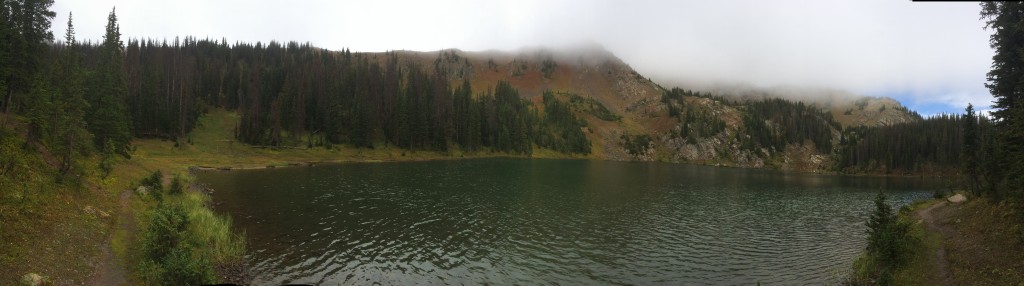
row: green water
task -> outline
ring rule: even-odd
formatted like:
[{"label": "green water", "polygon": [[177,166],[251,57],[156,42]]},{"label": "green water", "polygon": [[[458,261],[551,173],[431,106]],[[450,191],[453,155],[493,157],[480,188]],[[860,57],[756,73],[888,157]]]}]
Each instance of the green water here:
[{"label": "green water", "polygon": [[256,275],[254,284],[314,283],[321,284],[528,284],[743,284],[747,283],[830,284],[842,278],[864,246],[864,224],[878,190],[885,190],[897,205],[929,197],[937,184],[921,179],[833,176],[670,164],[566,160],[489,159],[454,161],[344,164],[328,166],[199,173],[199,181],[213,188],[217,212],[228,213],[249,238],[248,265]]}]

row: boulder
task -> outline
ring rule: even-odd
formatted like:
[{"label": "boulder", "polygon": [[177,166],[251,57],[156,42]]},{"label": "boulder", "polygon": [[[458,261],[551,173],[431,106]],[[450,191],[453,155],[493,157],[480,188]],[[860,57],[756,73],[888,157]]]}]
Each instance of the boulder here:
[{"label": "boulder", "polygon": [[949,197],[947,200],[952,203],[962,203],[966,201],[968,199],[962,194],[956,194],[956,195]]},{"label": "boulder", "polygon": [[137,195],[143,196],[147,195],[149,191],[147,187],[145,186],[140,186],[134,190]]},{"label": "boulder", "polygon": [[21,283],[25,285],[34,286],[42,285],[44,280],[44,279],[41,275],[34,273],[28,273],[21,277]]}]

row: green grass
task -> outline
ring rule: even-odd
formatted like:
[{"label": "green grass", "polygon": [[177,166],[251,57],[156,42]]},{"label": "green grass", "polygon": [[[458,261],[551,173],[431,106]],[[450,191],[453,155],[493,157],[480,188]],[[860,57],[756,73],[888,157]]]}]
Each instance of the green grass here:
[{"label": "green grass", "polygon": [[942,283],[940,279],[935,271],[938,267],[934,258],[935,252],[942,248],[942,237],[938,234],[925,231],[923,224],[919,223],[915,223],[911,229],[910,235],[917,238],[922,243],[918,243],[912,253],[906,265],[894,274],[894,285],[938,285]]},{"label": "green grass", "polygon": [[181,203],[187,211],[190,223],[189,233],[204,244],[209,246],[209,253],[215,263],[227,264],[239,262],[245,251],[244,234],[237,234],[233,232],[231,219],[227,216],[218,215],[206,207],[210,199],[207,195],[197,192],[187,192],[181,199]]},{"label": "green grass", "polygon": [[[483,151],[477,152],[465,152],[456,148],[446,152],[424,151],[411,151],[378,143],[375,149],[354,148],[343,145],[336,145],[330,149],[315,147],[307,150],[305,144],[274,149],[266,148],[258,148],[236,141],[233,135],[233,131],[239,119],[236,113],[218,109],[212,110],[201,118],[197,127],[186,138],[191,139],[192,144],[184,143],[175,148],[173,141],[154,139],[140,139],[133,142],[135,149],[132,161],[142,162],[140,167],[149,170],[161,169],[168,173],[183,173],[190,167],[235,168],[264,168],[270,166],[287,166],[299,163],[321,163],[344,162],[439,160],[490,157],[524,157],[516,155]],[[535,147],[533,157],[550,158],[562,158],[573,157],[541,149]]]}]

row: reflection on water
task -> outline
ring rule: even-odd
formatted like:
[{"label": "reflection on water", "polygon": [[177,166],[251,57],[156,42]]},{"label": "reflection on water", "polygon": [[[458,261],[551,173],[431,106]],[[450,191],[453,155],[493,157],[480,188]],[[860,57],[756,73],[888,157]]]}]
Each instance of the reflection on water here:
[{"label": "reflection on water", "polygon": [[669,164],[565,160],[484,159],[480,160],[395,163],[358,163],[316,167],[200,173],[200,181],[214,187],[218,211],[230,214],[249,239],[251,268],[257,273],[255,284],[311,283],[346,284],[440,284],[453,283],[536,284],[545,283],[580,284],[716,284],[802,282],[816,284],[834,282],[843,275],[864,245],[864,222],[871,208],[874,195],[882,188],[899,204],[930,196],[933,185],[918,179],[832,176]]}]

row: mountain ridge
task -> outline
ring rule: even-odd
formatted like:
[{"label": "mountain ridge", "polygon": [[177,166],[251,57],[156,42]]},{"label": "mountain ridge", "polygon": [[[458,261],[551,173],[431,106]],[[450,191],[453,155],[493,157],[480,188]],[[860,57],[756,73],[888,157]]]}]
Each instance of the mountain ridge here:
[{"label": "mountain ridge", "polygon": [[[800,90],[813,93],[799,98],[790,95],[796,93],[778,89],[737,88],[732,90],[721,88],[707,89],[683,97],[682,103],[707,112],[724,121],[726,126],[722,132],[692,141],[680,140],[670,135],[680,129],[679,122],[670,116],[668,106],[660,99],[670,90],[642,75],[612,53],[599,48],[581,53],[543,48],[525,48],[510,52],[495,51],[471,52],[449,49],[430,52],[396,51],[400,60],[423,66],[431,66],[435,72],[444,72],[453,83],[467,79],[477,91],[490,89],[500,81],[506,81],[519,90],[520,97],[536,103],[546,89],[593,99],[621,118],[618,122],[610,122],[582,112],[575,112],[590,123],[588,137],[594,146],[594,158],[614,160],[662,161],[760,168],[766,167],[810,171],[824,171],[830,169],[830,152],[818,151],[812,146],[801,143],[776,150],[769,156],[739,149],[747,102],[774,99],[783,99],[814,106],[831,115],[842,126],[833,130],[835,142],[844,127],[890,125],[921,120],[920,116],[893,99],[858,96],[835,90]],[[632,153],[627,150],[625,137],[645,135],[652,138],[645,150]]]}]

